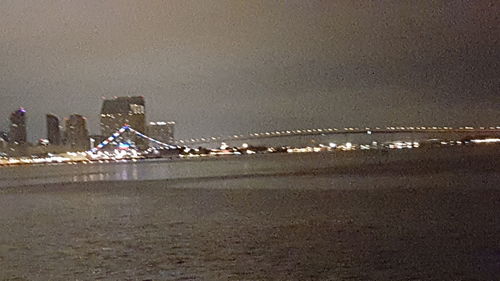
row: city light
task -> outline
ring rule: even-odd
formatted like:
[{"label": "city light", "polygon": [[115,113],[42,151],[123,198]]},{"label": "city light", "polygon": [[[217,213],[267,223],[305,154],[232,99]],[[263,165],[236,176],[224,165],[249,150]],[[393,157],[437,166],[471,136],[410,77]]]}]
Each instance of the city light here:
[{"label": "city light", "polygon": [[500,138],[489,138],[485,139],[475,139],[471,140],[471,142],[476,143],[496,143],[500,142]]},{"label": "city light", "polygon": [[[76,114],[63,119],[66,126],[64,145],[62,142],[58,116],[47,114],[47,118],[51,123],[51,135],[38,141],[36,147],[28,144],[26,139],[25,108],[20,108],[12,113],[11,124],[13,139],[7,142],[3,139],[0,143],[0,165],[16,165],[58,163],[106,163],[110,161],[135,161],[152,158],[193,157],[207,157],[211,155],[217,156],[288,152],[323,152],[386,149],[406,149],[433,146],[446,146],[499,143],[500,126],[461,126],[457,127],[445,126],[391,126],[381,127],[353,126],[340,129],[332,127],[279,130],[270,130],[245,134],[238,133],[204,137],[173,140],[173,129],[174,121],[158,121],[145,123],[145,110],[143,97],[117,97],[113,99],[105,99],[100,115],[102,128],[106,135],[89,135],[86,123],[86,117]],[[302,147],[276,146],[253,146],[261,139],[278,143],[286,138],[293,138],[294,135],[311,141]],[[378,141],[381,137],[387,139],[389,135],[398,136],[397,132],[407,136],[406,140]],[[164,131],[171,134],[172,138],[166,141],[155,134]],[[218,149],[203,148],[216,143],[221,143]],[[22,155],[22,147],[34,152]],[[358,135],[367,138],[364,142],[357,141]],[[134,116],[143,120],[138,123],[130,118]],[[232,143],[240,143],[241,147],[231,147]],[[124,109],[116,113],[114,106]],[[189,148],[190,144],[200,148]],[[119,107],[121,103],[129,106]]]}]

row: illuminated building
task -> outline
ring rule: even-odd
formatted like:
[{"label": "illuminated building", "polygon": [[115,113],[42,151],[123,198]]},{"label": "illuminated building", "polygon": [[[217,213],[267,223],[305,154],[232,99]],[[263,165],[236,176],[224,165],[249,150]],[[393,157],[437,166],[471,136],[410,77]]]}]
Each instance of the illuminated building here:
[{"label": "illuminated building", "polygon": [[[134,96],[132,97],[115,97],[112,99],[105,99],[102,106],[100,119],[101,135],[108,137],[114,133],[127,123],[132,128],[140,132],[145,133],[146,126],[145,117],[145,101],[143,96]],[[144,143],[142,140],[132,135],[132,141],[140,145]]]},{"label": "illuminated building", "polygon": [[150,122],[148,126],[147,127],[147,135],[152,138],[167,144],[174,144],[175,140],[174,139],[174,130],[175,122],[171,121],[167,122],[157,121],[159,122]]},{"label": "illuminated building", "polygon": [[11,125],[10,124],[9,138],[9,142],[12,144],[25,144],[27,141],[26,118],[26,110],[22,108],[20,108],[12,113],[10,117]]},{"label": "illuminated building", "polygon": [[47,114],[46,116],[47,130],[47,138],[50,144],[53,145],[60,145],[62,144],[61,139],[61,134],[60,129],[59,118],[56,116],[52,114]]},{"label": "illuminated building", "polygon": [[90,149],[90,144],[89,131],[88,133],[86,118],[78,114],[74,114],[65,119],[65,144],[69,146],[72,150],[79,151],[85,151]]}]

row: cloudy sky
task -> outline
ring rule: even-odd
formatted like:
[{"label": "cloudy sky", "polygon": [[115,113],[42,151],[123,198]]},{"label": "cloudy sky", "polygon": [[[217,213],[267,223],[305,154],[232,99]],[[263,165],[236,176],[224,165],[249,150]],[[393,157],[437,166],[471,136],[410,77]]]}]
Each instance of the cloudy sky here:
[{"label": "cloudy sky", "polygon": [[45,113],[52,112],[60,116],[78,113],[88,116],[91,131],[98,134],[98,117],[102,96],[142,95],[146,97],[148,120],[177,120],[177,136],[183,138],[278,129],[388,125],[500,125],[500,7],[498,1],[340,1],[331,0],[249,1],[225,0],[131,1],[41,1],[1,0],[0,5],[0,130],[8,127],[8,114],[19,106],[24,106],[28,111],[30,139],[45,136]]}]

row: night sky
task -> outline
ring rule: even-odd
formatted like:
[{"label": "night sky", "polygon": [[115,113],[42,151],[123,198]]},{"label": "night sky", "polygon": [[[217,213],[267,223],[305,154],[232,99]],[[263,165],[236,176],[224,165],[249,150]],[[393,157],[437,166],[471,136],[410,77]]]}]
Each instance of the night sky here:
[{"label": "night sky", "polygon": [[98,116],[103,96],[144,95],[149,121],[173,120],[177,122],[177,138],[282,129],[359,126],[416,125],[500,125],[500,1],[313,1],[309,0],[271,1],[200,0],[196,1],[37,1],[3,0],[0,4],[0,129],[7,129],[9,113],[23,105],[28,111],[30,139],[45,137],[45,113],[50,112],[62,117],[76,112],[89,117],[91,133],[98,133]]}]

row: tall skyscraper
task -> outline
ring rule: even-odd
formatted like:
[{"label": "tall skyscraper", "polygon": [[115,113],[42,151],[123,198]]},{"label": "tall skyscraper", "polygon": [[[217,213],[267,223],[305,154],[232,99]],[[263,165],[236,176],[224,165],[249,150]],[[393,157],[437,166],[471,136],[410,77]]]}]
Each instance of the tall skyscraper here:
[{"label": "tall skyscraper", "polygon": [[[101,121],[100,125],[101,129],[101,135],[107,138],[127,123],[132,128],[142,133],[145,133],[146,124],[145,117],[145,101],[143,96],[134,96],[132,97],[116,97],[112,99],[104,99],[101,111]],[[140,145],[144,144],[144,141],[135,136],[130,137],[136,144]]]},{"label": "tall skyscraper", "polygon": [[150,137],[165,143],[170,144],[175,144],[174,133],[175,122],[171,121],[167,122],[159,121],[157,122],[150,122],[148,126],[147,127],[147,132],[146,134]]},{"label": "tall skyscraper", "polygon": [[86,118],[78,114],[72,114],[69,118],[65,119],[65,144],[71,147],[71,149],[78,151],[85,151],[90,149],[90,144],[89,131],[88,133]]},{"label": "tall skyscraper", "polygon": [[9,138],[9,142],[12,144],[25,144],[27,141],[26,118],[26,111],[24,108],[20,108],[12,113],[10,117],[11,125],[10,124]]},{"label": "tall skyscraper", "polygon": [[53,145],[61,145],[61,134],[60,129],[59,118],[56,116],[52,114],[48,114],[46,115],[47,129],[47,140],[48,138],[50,144]]}]

